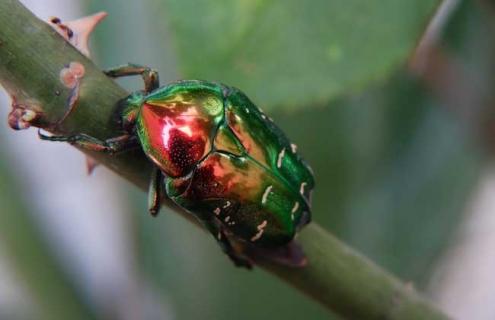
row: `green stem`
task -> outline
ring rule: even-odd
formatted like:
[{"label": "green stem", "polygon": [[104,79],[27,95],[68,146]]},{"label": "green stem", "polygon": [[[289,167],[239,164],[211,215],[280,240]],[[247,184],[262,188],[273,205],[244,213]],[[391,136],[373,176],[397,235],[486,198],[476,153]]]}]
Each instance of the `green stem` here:
[{"label": "green stem", "polygon": [[[111,120],[117,100],[127,96],[127,92],[107,77],[88,59],[82,55],[47,25],[35,17],[16,0],[1,0],[0,5],[0,82],[9,93],[25,104],[40,107],[45,113],[38,125],[43,126],[56,121],[64,114],[70,90],[64,87],[59,78],[60,70],[71,62],[79,62],[85,67],[85,74],[81,84],[80,98],[76,109],[57,131],[61,133],[85,133],[101,139],[117,136],[119,132],[118,125]],[[416,293],[412,286],[404,285],[400,281],[355,252],[313,222],[301,233],[299,240],[308,258],[309,264],[303,268],[289,268],[266,261],[260,261],[261,267],[281,278],[334,312],[346,318],[359,319],[446,319],[444,315]],[[150,165],[141,151],[137,151],[117,156],[89,153],[97,160],[128,180],[145,190],[150,176]],[[189,218],[182,210],[167,200],[165,205]]]}]

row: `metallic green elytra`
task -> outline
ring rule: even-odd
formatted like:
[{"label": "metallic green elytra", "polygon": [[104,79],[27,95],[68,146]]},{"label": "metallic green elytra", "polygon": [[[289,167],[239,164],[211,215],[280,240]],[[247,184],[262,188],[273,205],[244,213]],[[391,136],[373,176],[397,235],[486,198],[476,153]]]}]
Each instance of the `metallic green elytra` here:
[{"label": "metallic green elytra", "polygon": [[128,65],[106,72],[113,77],[135,74],[141,74],[145,80],[146,90],[133,93],[123,102],[120,109],[122,125],[127,132],[123,137],[102,141],[83,135],[68,137],[49,137],[50,140],[67,141],[98,150],[116,151],[127,148],[132,140],[137,141],[156,167],[150,188],[150,211],[154,214],[158,213],[160,197],[163,191],[176,203],[197,217],[215,237],[223,249],[237,265],[249,267],[251,263],[230,244],[232,239],[263,248],[275,248],[289,244],[299,229],[310,221],[310,203],[314,180],[311,170],[298,153],[296,147],[275,124],[238,89],[218,83],[194,80],[178,81],[159,88],[157,73],[147,68],[133,65]]}]

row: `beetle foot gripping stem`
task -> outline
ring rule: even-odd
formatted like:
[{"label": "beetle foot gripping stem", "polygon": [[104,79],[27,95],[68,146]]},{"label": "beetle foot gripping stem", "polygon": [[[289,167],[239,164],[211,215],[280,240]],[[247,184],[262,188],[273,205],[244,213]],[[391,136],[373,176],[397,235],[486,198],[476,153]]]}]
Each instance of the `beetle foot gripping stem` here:
[{"label": "beetle foot gripping stem", "polygon": [[244,246],[236,241],[232,241],[227,235],[221,226],[214,220],[204,219],[200,219],[200,220],[206,228],[216,240],[222,250],[230,259],[237,267],[243,267],[249,269],[253,269],[253,263],[249,256],[244,254]]},{"label": "beetle foot gripping stem", "polygon": [[161,207],[161,199],[163,190],[164,177],[161,171],[158,167],[154,166],[152,172],[152,176],[150,180],[148,195],[148,210],[153,217],[157,216]]},{"label": "beetle foot gripping stem", "polygon": [[248,256],[244,254],[244,247],[234,241],[230,241],[229,237],[220,228],[217,232],[216,239],[223,251],[230,259],[236,267],[243,267],[249,270],[253,269],[253,262]]},{"label": "beetle foot gripping stem", "polygon": [[158,88],[159,86],[159,76],[157,71],[147,67],[135,64],[128,63],[128,64],[123,65],[112,68],[103,72],[109,77],[116,78],[128,76],[141,75],[145,85],[145,92],[148,93]]},{"label": "beetle foot gripping stem", "polygon": [[[228,244],[228,248],[224,249],[224,251],[229,257],[232,261],[237,267],[243,267],[249,269],[247,270],[252,270],[253,268],[254,263],[252,259],[248,256],[245,253],[244,247],[235,242],[230,242],[229,240]],[[226,237],[225,234],[224,237]]]},{"label": "beetle foot gripping stem", "polygon": [[265,260],[289,267],[294,268],[301,268],[306,266],[308,262],[303,250],[299,243],[298,244],[296,240],[292,240],[291,242],[284,246],[272,248],[263,248],[251,246],[246,246],[246,253],[256,261]]},{"label": "beetle foot gripping stem", "polygon": [[128,135],[124,135],[105,140],[101,140],[91,136],[84,134],[79,134],[64,136],[48,136],[41,133],[41,130],[38,130],[38,135],[41,140],[56,142],[67,142],[78,147],[88,150],[99,152],[105,152],[113,154],[126,151],[135,148],[137,143],[136,138],[132,136]]}]

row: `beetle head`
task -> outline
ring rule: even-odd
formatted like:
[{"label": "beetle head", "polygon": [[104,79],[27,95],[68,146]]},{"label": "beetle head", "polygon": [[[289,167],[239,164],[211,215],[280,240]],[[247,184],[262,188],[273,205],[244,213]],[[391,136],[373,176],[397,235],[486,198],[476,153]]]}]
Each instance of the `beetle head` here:
[{"label": "beetle head", "polygon": [[132,93],[127,97],[123,99],[118,103],[117,108],[117,112],[115,113],[117,117],[117,122],[121,125],[123,129],[129,132],[133,130],[136,119],[143,104],[145,95],[141,90],[136,92]]}]

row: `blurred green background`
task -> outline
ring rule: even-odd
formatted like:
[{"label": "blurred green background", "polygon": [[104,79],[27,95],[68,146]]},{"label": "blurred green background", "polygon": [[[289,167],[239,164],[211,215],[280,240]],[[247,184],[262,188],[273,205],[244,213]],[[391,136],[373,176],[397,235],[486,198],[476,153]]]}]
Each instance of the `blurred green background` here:
[{"label": "blurred green background", "polygon": [[[110,15],[95,31],[92,44],[93,58],[102,69],[129,62],[148,65],[159,70],[162,83],[180,78],[195,78],[221,81],[241,88],[285,130],[315,171],[317,186],[314,197],[314,220],[385,268],[423,290],[428,290],[432,274],[469,212],[467,205],[491,157],[493,125],[492,109],[495,59],[494,18],[495,7],[488,1],[444,1],[441,10],[436,10],[441,2],[432,0],[330,1],[213,1],[146,0],[142,1],[81,1],[76,1],[81,12],[68,14],[67,19],[103,10]],[[104,299],[88,296],[88,292],[102,289],[96,284],[81,285],[84,279],[60,251],[50,231],[39,226],[38,208],[30,201],[31,193],[44,194],[26,187],[30,179],[17,164],[15,146],[4,142],[12,134],[2,130],[0,141],[5,146],[0,157],[0,238],[5,258],[19,278],[30,301],[29,311],[12,308],[0,313],[1,319],[88,319],[329,319],[327,311],[285,284],[260,270],[249,272],[234,268],[212,239],[175,214],[164,209],[157,220],[146,215],[146,195],[121,180],[110,186],[120,195],[113,219],[124,219],[127,256],[134,271],[128,274],[137,288],[128,297],[111,290]],[[414,50],[430,24],[425,49],[414,56]],[[68,231],[81,227],[70,223],[71,208],[69,204],[63,213]],[[130,90],[142,87],[139,79],[121,81]],[[134,312],[125,312],[125,301],[134,303]],[[39,154],[33,154],[29,166],[37,167]],[[47,11],[60,16],[55,5]]]}]

